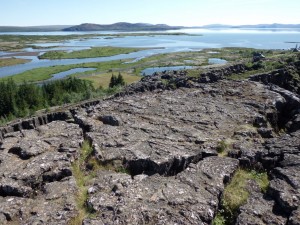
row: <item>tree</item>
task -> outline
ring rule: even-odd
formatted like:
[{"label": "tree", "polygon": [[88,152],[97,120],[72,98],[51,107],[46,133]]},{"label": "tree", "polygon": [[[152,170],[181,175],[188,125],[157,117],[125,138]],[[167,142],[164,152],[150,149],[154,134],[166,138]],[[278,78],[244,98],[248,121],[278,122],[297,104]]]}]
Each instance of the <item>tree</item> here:
[{"label": "tree", "polygon": [[125,82],[123,77],[119,71],[119,75],[116,77],[113,73],[109,84],[110,89],[111,88],[112,88],[116,86],[124,86],[125,84]]},{"label": "tree", "polygon": [[9,120],[15,117],[21,117],[26,116],[36,111],[36,110],[49,107],[71,102],[76,102],[87,99],[93,97],[95,90],[91,82],[70,77],[66,79],[45,83],[44,85],[40,86],[25,81],[21,84],[16,84],[13,79],[9,79],[5,81],[0,81],[0,122]]},{"label": "tree", "polygon": [[117,85],[125,86],[123,85],[125,85],[125,81],[124,81],[123,77],[119,71],[119,74],[117,78]]},{"label": "tree", "polygon": [[112,88],[117,85],[117,78],[113,73],[112,76],[110,80],[109,87]]}]

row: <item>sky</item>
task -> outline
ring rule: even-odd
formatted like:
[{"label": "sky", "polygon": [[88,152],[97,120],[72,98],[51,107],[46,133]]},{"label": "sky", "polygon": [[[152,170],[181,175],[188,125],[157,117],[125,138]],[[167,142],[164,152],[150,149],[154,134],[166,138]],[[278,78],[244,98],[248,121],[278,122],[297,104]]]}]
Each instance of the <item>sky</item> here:
[{"label": "sky", "polygon": [[1,0],[0,21],[0,26],[25,26],[48,25],[77,25],[83,23],[110,24],[117,22],[128,22],[135,23],[139,22],[157,24],[163,24],[183,26],[198,26],[210,24],[224,24],[235,25],[258,24],[271,23],[300,24],[300,0]]}]

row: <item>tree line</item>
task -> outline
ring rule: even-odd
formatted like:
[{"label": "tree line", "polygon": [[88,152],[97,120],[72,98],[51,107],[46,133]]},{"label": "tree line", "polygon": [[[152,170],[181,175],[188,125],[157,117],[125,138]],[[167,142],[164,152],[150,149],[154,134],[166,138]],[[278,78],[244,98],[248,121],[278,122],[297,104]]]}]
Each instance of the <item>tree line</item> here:
[{"label": "tree line", "polygon": [[41,85],[37,85],[32,83],[24,82],[19,85],[14,82],[13,79],[9,79],[6,81],[0,81],[0,121],[5,122],[11,120],[17,117],[22,117],[26,116],[31,115],[37,110],[59,105],[67,103],[77,102],[83,100],[93,97],[93,94],[97,92],[91,83],[91,82],[70,77],[66,79],[54,81]]},{"label": "tree line", "polygon": [[0,81],[0,123],[4,123],[15,118],[33,115],[38,110],[69,103],[74,103],[96,97],[101,97],[106,95],[115,93],[119,87],[126,84],[120,72],[118,76],[113,75],[110,82],[108,90],[101,87],[96,89],[90,81],[83,80],[73,77],[69,77],[66,79],[56,80],[39,85],[31,83],[25,81],[21,84],[17,84],[12,78],[5,81]]}]

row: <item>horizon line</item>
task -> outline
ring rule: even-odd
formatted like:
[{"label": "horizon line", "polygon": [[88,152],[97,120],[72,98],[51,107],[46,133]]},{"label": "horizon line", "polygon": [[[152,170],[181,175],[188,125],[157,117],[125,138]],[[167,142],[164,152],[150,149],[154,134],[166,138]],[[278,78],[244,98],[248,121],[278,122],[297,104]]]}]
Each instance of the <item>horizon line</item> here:
[{"label": "horizon line", "polygon": [[86,24],[105,25],[110,25],[120,23],[140,24],[160,25],[174,26],[181,27],[194,27],[213,26],[211,25],[218,26],[233,26],[231,27],[240,26],[245,26],[264,25],[300,25],[300,23],[281,23],[275,22],[271,23],[267,23],[247,24],[241,24],[235,25],[229,24],[215,23],[200,25],[172,25],[161,23],[156,24],[144,22],[126,22],[122,21],[124,22],[116,22],[104,24],[89,22],[85,22],[78,24],[54,24],[34,25],[0,25],[0,27],[32,27],[51,26],[76,26]]}]

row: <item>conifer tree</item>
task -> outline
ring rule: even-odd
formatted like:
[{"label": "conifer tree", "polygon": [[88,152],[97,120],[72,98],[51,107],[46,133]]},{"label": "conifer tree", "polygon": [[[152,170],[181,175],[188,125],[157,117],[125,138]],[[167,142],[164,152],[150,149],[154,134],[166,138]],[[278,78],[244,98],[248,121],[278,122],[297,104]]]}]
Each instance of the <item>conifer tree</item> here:
[{"label": "conifer tree", "polygon": [[112,88],[117,85],[117,78],[113,73],[110,81],[109,86],[111,88]]},{"label": "conifer tree", "polygon": [[119,71],[119,74],[117,78],[117,85],[125,86],[123,85],[125,85],[125,81],[124,81],[123,77]]}]

